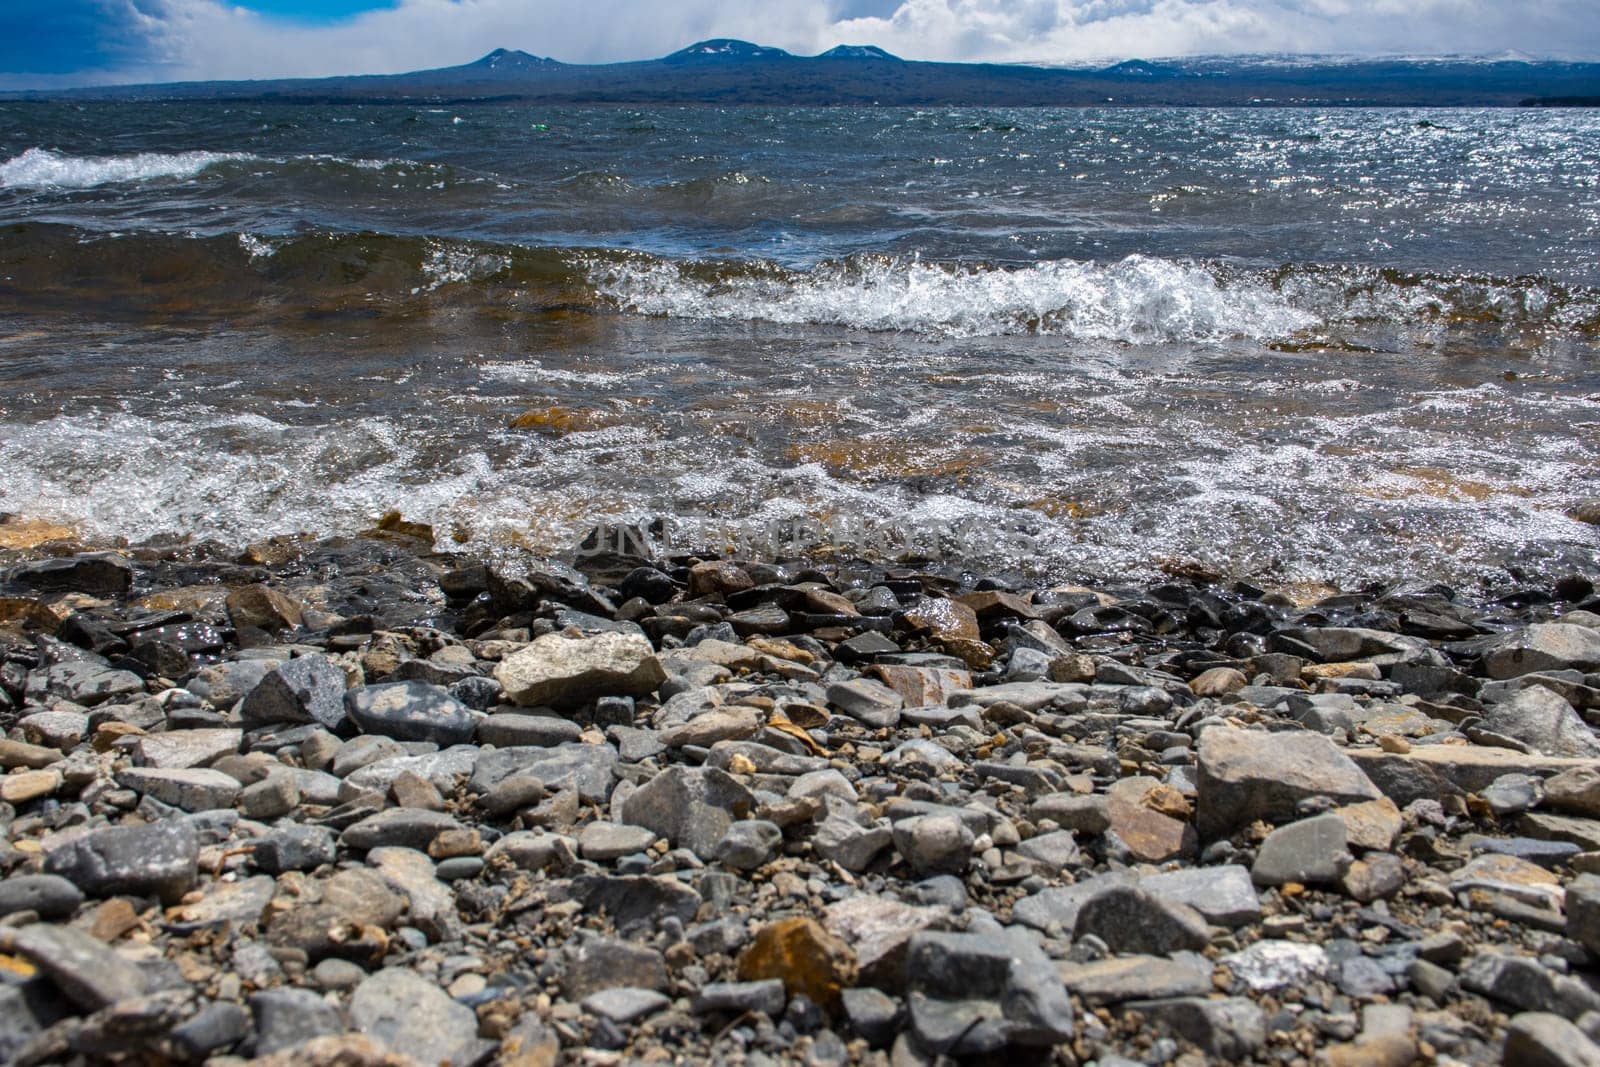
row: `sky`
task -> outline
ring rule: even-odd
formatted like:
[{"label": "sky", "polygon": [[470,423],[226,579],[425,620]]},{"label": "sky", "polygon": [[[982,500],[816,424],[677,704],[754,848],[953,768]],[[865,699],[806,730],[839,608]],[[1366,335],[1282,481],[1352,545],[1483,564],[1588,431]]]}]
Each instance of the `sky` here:
[{"label": "sky", "polygon": [[500,46],[574,62],[605,62],[658,57],[701,38],[737,37],[810,55],[839,44],[874,44],[911,59],[1057,63],[1205,54],[1292,52],[1328,54],[1493,55],[1511,51],[1543,58],[1600,59],[1600,24],[1594,0],[584,0],[370,0],[0,0],[0,88],[54,88],[77,84],[400,72],[468,62]]}]

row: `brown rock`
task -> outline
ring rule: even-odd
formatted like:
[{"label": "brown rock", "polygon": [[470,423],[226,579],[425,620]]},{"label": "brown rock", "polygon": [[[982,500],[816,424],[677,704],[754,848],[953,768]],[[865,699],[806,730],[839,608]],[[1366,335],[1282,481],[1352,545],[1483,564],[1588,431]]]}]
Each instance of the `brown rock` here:
[{"label": "brown rock", "polygon": [[63,760],[62,752],[52,747],[36,745],[9,739],[0,739],[0,767],[11,769],[21,767],[33,769],[41,769]]},{"label": "brown rock", "polygon": [[1331,663],[1307,664],[1301,668],[1301,677],[1308,682],[1324,679],[1347,678],[1377,681],[1382,678],[1381,672],[1376,664],[1362,661],[1344,661]]},{"label": "brown rock", "polygon": [[1343,806],[1333,811],[1345,824],[1348,844],[1353,848],[1384,852],[1392,848],[1404,824],[1399,809],[1387,796],[1377,800]]},{"label": "brown rock", "polygon": [[1051,661],[1049,671],[1049,680],[1058,683],[1088,683],[1094,681],[1097,671],[1097,666],[1092,656],[1079,653],[1068,653],[1054,657]]},{"label": "brown rock", "polygon": [[973,609],[958,601],[939,598],[927,597],[914,607],[906,610],[903,614],[905,625],[913,631],[925,634],[944,643],[962,640],[977,642],[981,640],[977,616]]},{"label": "brown rock", "polygon": [[275,632],[300,626],[303,620],[302,607],[298,602],[278,591],[264,585],[256,584],[236,589],[227,596],[226,605],[229,616],[235,627],[242,629],[248,627]]},{"label": "brown rock", "polygon": [[1191,825],[1119,797],[1108,797],[1105,807],[1110,832],[1115,832],[1137,862],[1160,863],[1175,859],[1192,857],[1198,849],[1198,837]]},{"label": "brown rock", "polygon": [[1028,620],[1039,618],[1038,612],[1027,599],[1016,594],[1002,591],[980,591],[959,596],[954,599],[973,609],[977,617],[983,621],[999,618],[1017,618]]},{"label": "brown rock", "polygon": [[0,779],[0,799],[10,804],[22,804],[32,800],[53,795],[60,789],[63,783],[62,773],[53,769],[19,771]]},{"label": "brown rock", "polygon": [[741,982],[780,978],[791,996],[802,993],[819,1005],[830,1008],[838,1002],[842,990],[855,984],[858,973],[857,957],[851,948],[812,919],[796,917],[778,921],[763,927],[741,954],[737,963],[737,977]]},{"label": "brown rock", "polygon": [[1205,671],[1189,682],[1190,689],[1196,696],[1218,698],[1233,694],[1248,685],[1248,678],[1239,670],[1227,667],[1216,667]]},{"label": "brown rock", "polygon": [[319,1037],[280,1052],[248,1061],[254,1067],[425,1067],[419,1061],[390,1049],[363,1034],[352,1033]]},{"label": "brown rock", "polygon": [[803,600],[807,610],[821,614],[835,614],[849,616],[859,616],[859,609],[849,600],[843,596],[832,591],[819,588],[805,588]]},{"label": "brown rock", "polygon": [[690,568],[688,590],[691,597],[715,596],[719,597],[754,587],[754,582],[744,570],[736,564],[728,561],[709,561],[697,564]]},{"label": "brown rock", "polygon": [[972,688],[972,677],[969,671],[879,664],[869,668],[867,673],[876,675],[892,690],[901,696],[908,707],[921,707],[931,705],[944,705],[952,692]]}]

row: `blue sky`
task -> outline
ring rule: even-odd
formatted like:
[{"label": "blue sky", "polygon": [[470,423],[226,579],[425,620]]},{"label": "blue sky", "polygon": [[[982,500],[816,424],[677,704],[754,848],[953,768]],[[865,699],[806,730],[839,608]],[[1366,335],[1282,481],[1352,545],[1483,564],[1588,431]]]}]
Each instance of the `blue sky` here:
[{"label": "blue sky", "polygon": [[808,55],[842,43],[878,45],[908,58],[1053,62],[1246,52],[1303,52],[1357,54],[1495,54],[1512,51],[1543,57],[1600,59],[1600,23],[1593,0],[1541,0],[1532,4],[1499,0],[585,0],[578,18],[571,0],[0,0],[0,88],[117,82],[394,72],[466,62],[496,47],[518,48],[572,62],[602,62],[659,56],[705,36],[738,36]]}]

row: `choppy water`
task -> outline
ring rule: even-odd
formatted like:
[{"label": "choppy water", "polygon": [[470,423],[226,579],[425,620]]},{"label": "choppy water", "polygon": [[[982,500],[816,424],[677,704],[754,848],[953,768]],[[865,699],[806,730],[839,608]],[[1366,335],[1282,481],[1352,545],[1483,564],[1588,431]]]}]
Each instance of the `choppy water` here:
[{"label": "choppy water", "polygon": [[219,536],[360,529],[390,507],[481,547],[519,543],[559,549],[596,518],[671,518],[678,543],[756,550],[936,554],[1063,577],[1138,577],[1180,562],[1265,581],[1470,580],[1515,565],[1539,572],[1595,563],[1600,535],[1566,513],[1600,488],[1600,115],[1584,111],[582,109],[0,104],[0,510],[73,522],[93,536]]}]

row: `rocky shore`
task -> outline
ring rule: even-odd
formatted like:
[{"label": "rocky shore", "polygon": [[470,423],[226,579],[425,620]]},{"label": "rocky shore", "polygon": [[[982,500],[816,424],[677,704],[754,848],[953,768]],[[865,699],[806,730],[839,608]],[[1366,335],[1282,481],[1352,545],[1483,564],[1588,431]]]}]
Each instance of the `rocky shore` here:
[{"label": "rocky shore", "polygon": [[371,537],[84,552],[62,544],[1,555],[0,614],[0,1063],[342,1064],[929,1063],[933,1062],[1600,1065],[1600,677],[1600,603],[1587,576],[1470,599],[1438,586],[1397,585],[1308,602],[1199,574],[1141,588],[1024,588],[947,568],[656,558],[637,530],[601,528],[564,562],[531,557],[492,566],[432,550],[429,532],[392,519]]}]

